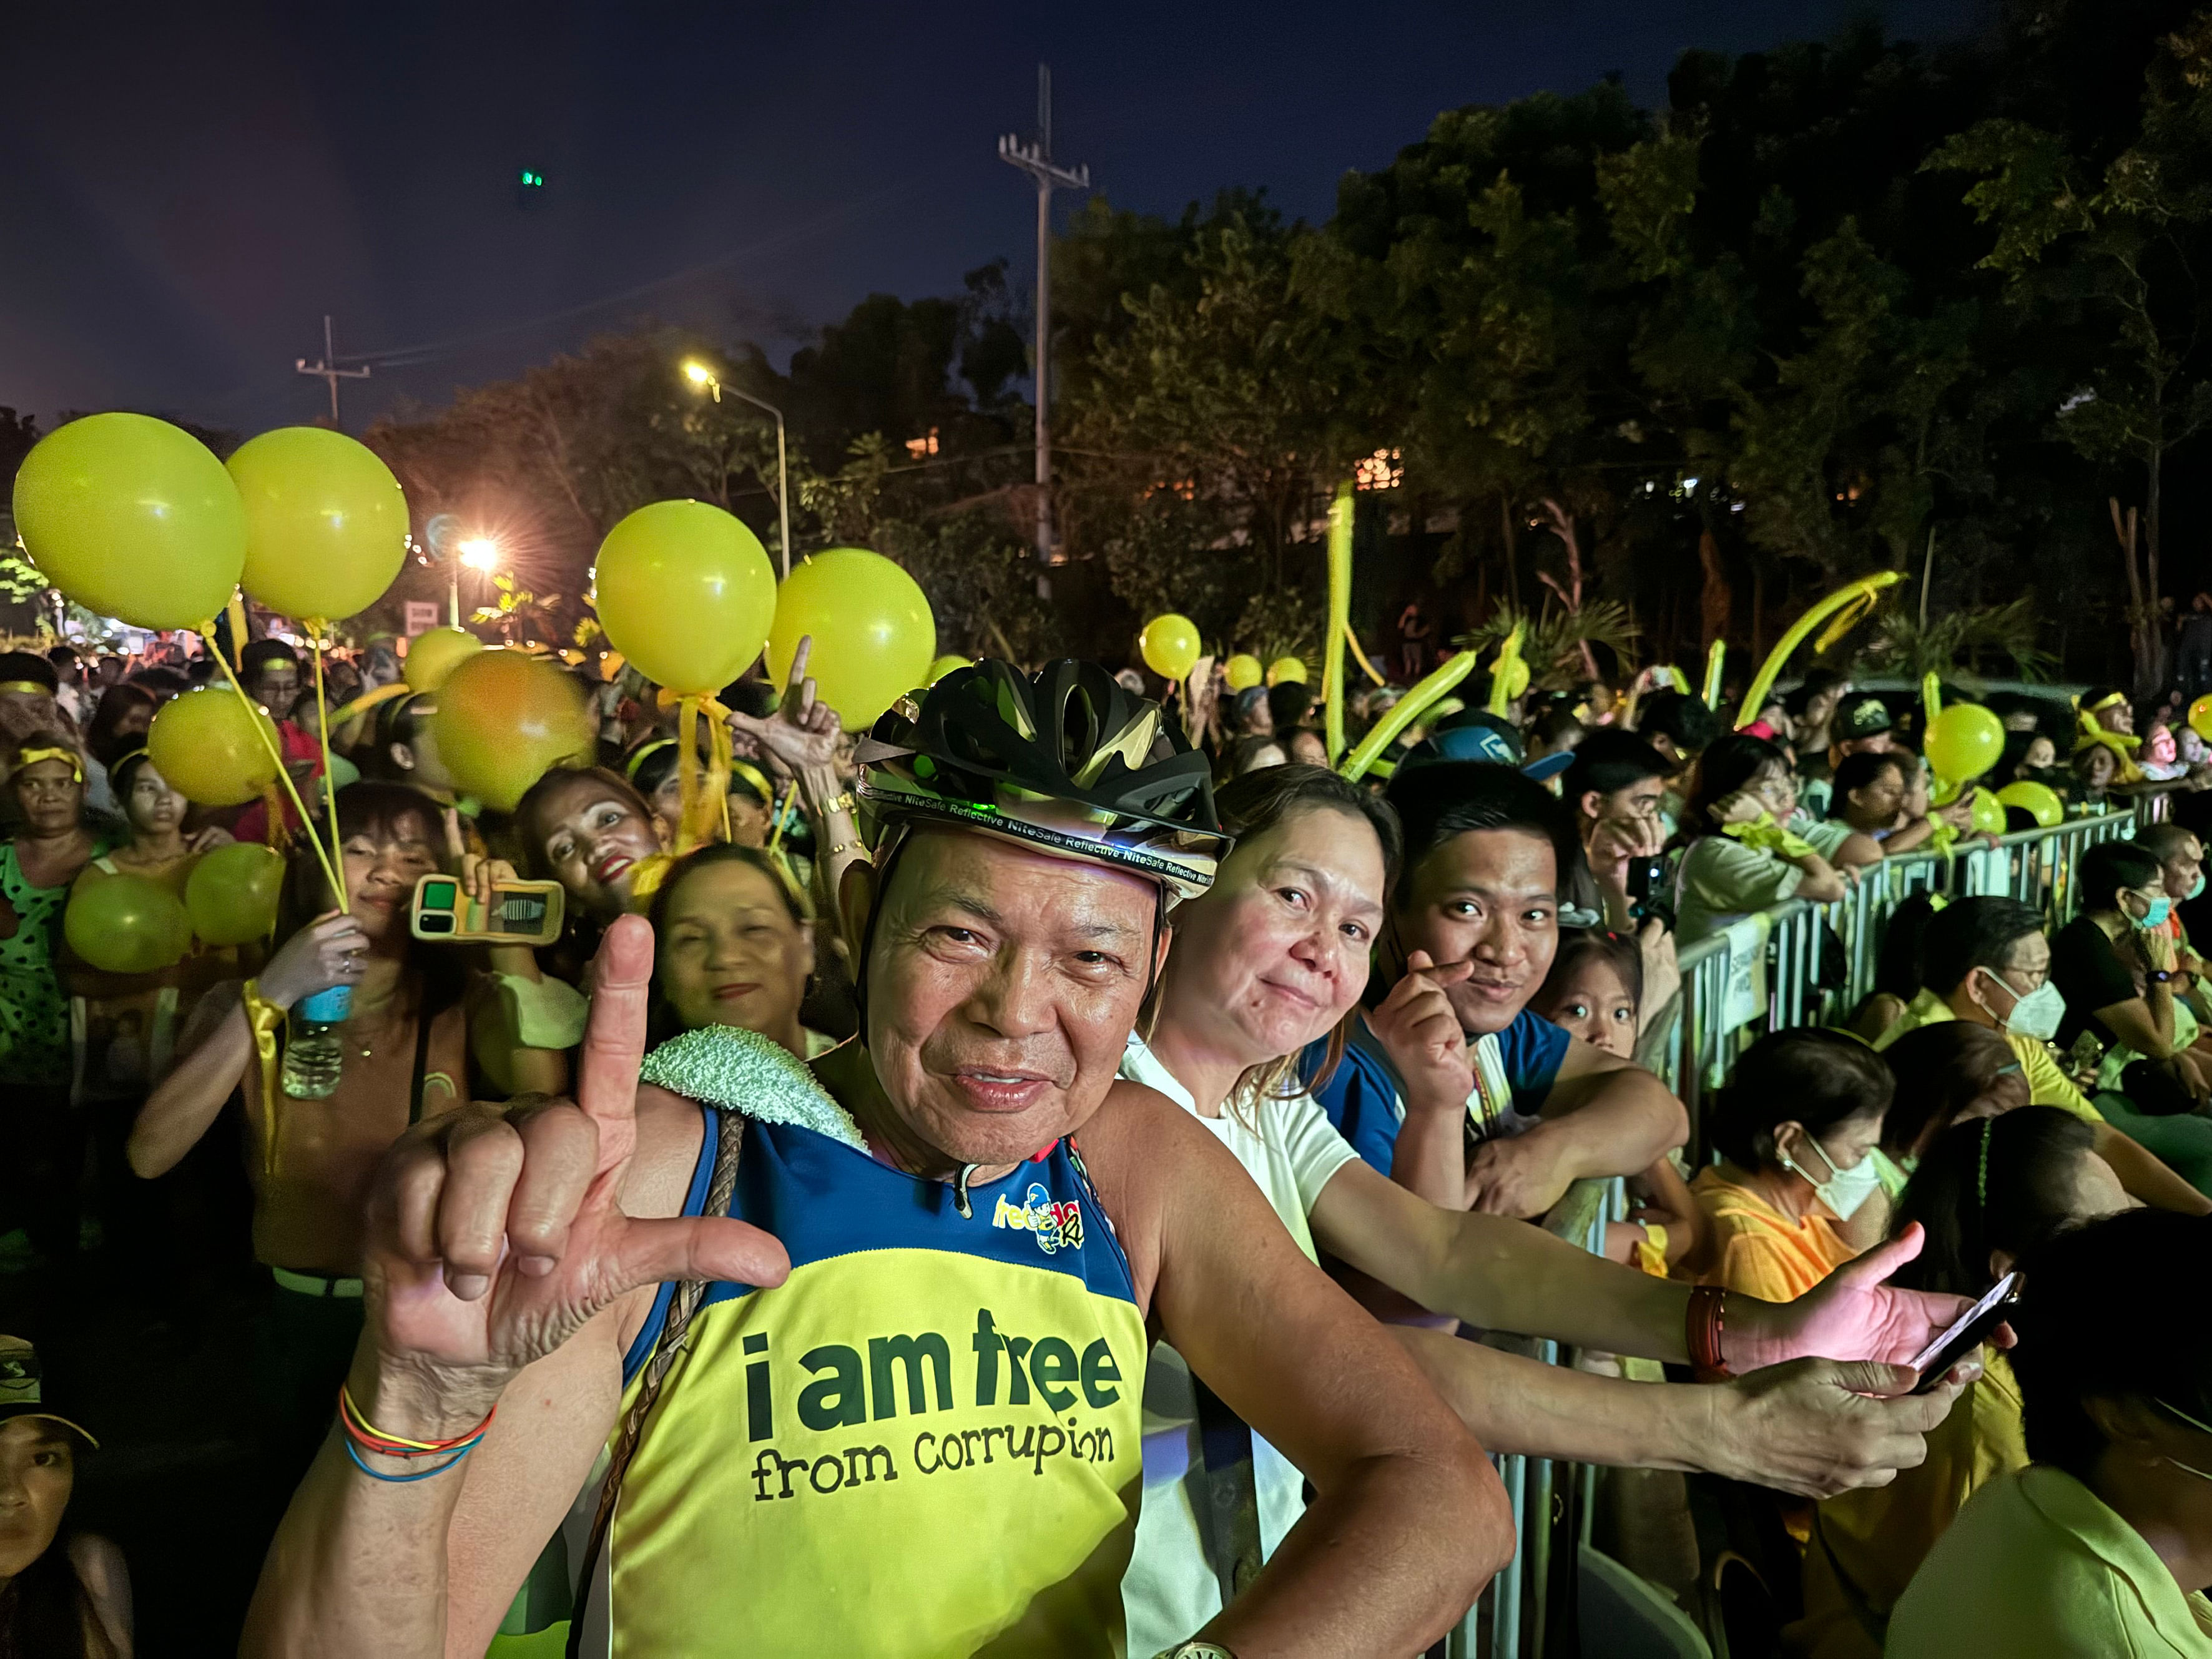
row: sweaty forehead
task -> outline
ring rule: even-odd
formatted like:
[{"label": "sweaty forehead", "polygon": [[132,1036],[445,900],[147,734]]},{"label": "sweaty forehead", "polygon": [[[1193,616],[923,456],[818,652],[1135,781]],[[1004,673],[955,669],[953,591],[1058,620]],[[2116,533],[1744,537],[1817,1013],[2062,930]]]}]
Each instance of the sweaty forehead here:
[{"label": "sweaty forehead", "polygon": [[899,854],[886,902],[895,913],[911,919],[921,911],[959,908],[1012,931],[1072,927],[1095,937],[1108,933],[1148,938],[1154,925],[1158,891],[1148,878],[1030,849],[999,837],[971,832],[930,828],[914,831]]}]

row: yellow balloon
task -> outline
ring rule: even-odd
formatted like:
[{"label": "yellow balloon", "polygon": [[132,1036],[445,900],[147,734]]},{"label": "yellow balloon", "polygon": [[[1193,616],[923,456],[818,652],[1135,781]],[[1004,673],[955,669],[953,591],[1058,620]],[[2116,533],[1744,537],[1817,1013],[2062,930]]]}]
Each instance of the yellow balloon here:
[{"label": "yellow balloon", "polygon": [[185,883],[185,902],[194,933],[209,945],[239,945],[265,936],[273,932],[286,866],[282,855],[259,842],[242,842],[216,848],[201,858],[192,869]]},{"label": "yellow balloon", "polygon": [[[259,799],[264,787],[276,781],[277,767],[271,752],[279,739],[270,718],[227,684],[213,684],[181,694],[162,705],[155,714],[146,739],[149,759],[161,775],[190,800],[206,806],[237,805]],[[268,743],[255,734],[257,722]]]},{"label": "yellow balloon", "polygon": [[1961,787],[1960,782],[1937,775],[1931,780],[1930,804],[1937,806],[1949,805],[1959,798]]},{"label": "yellow balloon", "polygon": [[2064,820],[2064,805],[2061,797],[2045,784],[2028,780],[2018,780],[1997,792],[1996,799],[2005,806],[2016,806],[2029,812],[2040,827],[2053,827]]},{"label": "yellow balloon", "polygon": [[2212,739],[2212,693],[2196,698],[2191,706],[2187,716],[2188,725],[2202,737]]},{"label": "yellow balloon", "polygon": [[1985,788],[1975,787],[1971,797],[1971,824],[1973,830],[2004,833],[2007,823],[2005,811],[1998,798]]},{"label": "yellow balloon", "polygon": [[1936,775],[1964,781],[1980,775],[1995,764],[2003,748],[2004,727],[1995,714],[1981,705],[1957,703],[1944,708],[1927,727],[1924,752]]},{"label": "yellow balloon", "polygon": [[844,546],[811,555],[794,568],[781,586],[769,642],[769,666],[773,684],[785,682],[800,637],[812,636],[808,672],[817,680],[817,696],[836,711],[847,732],[869,727],[898,697],[922,684],[937,654],[935,623],[926,596],[907,571],[890,560],[867,550]]},{"label": "yellow balloon", "polygon": [[775,574],[763,547],[749,526],[719,507],[694,500],[653,502],[627,515],[606,535],[596,558],[596,609],[609,642],[651,680],[682,693],[714,692],[737,678],[760,654],[778,603]]},{"label": "yellow balloon", "polygon": [[118,412],[83,416],[57,429],[34,446],[18,470],[12,495],[16,529],[33,562],[68,598],[104,615],[146,629],[198,628],[225,607],[240,576],[246,543],[246,518],[235,484],[213,453],[183,429],[149,416]]},{"label": "yellow balloon", "polygon": [[456,628],[433,629],[412,639],[402,671],[407,684],[413,691],[426,692],[436,690],[462,659],[485,649],[483,641],[469,631]]},{"label": "yellow balloon", "polygon": [[1176,613],[1163,613],[1145,624],[1138,641],[1142,660],[1153,672],[1170,681],[1180,681],[1188,677],[1202,649],[1199,629],[1188,617]]},{"label": "yellow balloon", "polygon": [[109,973],[136,975],[150,973],[176,963],[191,944],[191,927],[184,906],[167,885],[140,875],[123,872],[80,881],[70,895],[64,916],[64,934],[72,951],[92,966]]},{"label": "yellow balloon", "polygon": [[946,676],[958,669],[972,665],[972,659],[957,654],[945,654],[939,657],[930,665],[925,684],[933,686]]},{"label": "yellow balloon", "polygon": [[441,688],[431,727],[438,754],[459,790],[501,811],[513,811],[523,794],[550,769],[591,751],[595,735],[581,688],[574,678],[550,662],[514,651],[489,650],[467,657],[453,670]]},{"label": "yellow balloon", "polygon": [[1302,659],[1295,657],[1283,657],[1268,665],[1266,675],[1267,683],[1271,686],[1285,683],[1307,684],[1307,671]]},{"label": "yellow balloon", "polygon": [[1260,684],[1264,678],[1264,667],[1255,656],[1240,653],[1230,656],[1224,665],[1224,683],[1231,691],[1241,691]]},{"label": "yellow balloon", "polygon": [[246,557],[240,584],[250,597],[294,618],[340,619],[359,614],[382,596],[401,569],[408,548],[409,513],[403,490],[386,464],[367,447],[342,433],[315,427],[287,427],[264,433],[241,446],[226,463],[243,504],[246,525]]}]

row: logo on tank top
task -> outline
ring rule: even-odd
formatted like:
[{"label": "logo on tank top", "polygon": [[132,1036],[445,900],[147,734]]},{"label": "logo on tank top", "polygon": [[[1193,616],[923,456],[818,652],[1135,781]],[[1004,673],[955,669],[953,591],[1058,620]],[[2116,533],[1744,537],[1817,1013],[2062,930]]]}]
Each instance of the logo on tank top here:
[{"label": "logo on tank top", "polygon": [[1042,1183],[1030,1183],[1023,1205],[1016,1206],[1002,1193],[998,1197],[993,1218],[994,1227],[1030,1231],[1044,1255],[1051,1255],[1062,1248],[1080,1249],[1085,1238],[1079,1201],[1055,1202]]}]

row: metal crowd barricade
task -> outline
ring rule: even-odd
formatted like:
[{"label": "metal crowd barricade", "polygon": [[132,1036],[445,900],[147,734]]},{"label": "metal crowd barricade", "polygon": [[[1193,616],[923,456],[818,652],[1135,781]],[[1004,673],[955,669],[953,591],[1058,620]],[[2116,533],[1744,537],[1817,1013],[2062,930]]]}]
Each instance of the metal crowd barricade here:
[{"label": "metal crowd barricade", "polygon": [[[1848,1018],[1876,988],[1884,933],[1899,907],[1912,896],[2003,894],[2037,907],[2057,928],[2079,908],[2075,870],[2082,850],[2165,817],[2166,798],[2151,795],[2130,811],[2114,811],[2000,837],[1995,849],[1909,855],[1886,860],[1841,901],[1818,905],[1794,900],[1766,913],[1764,1005],[1744,1006],[1729,940],[1719,933],[1681,948],[1680,994],[1646,1027],[1637,1056],[1683,1101],[1691,1117],[1692,1146],[1700,1145],[1701,1097],[1724,1081],[1740,1047],[1754,1034]],[[1448,1659],[1544,1659],[1556,1635],[1573,1636],[1574,1611],[1553,1607],[1553,1591],[1574,1595],[1579,1547],[1588,1540],[1596,1469],[1515,1454],[1496,1457],[1517,1527],[1516,1554],[1447,1639]],[[1626,1217],[1626,1182],[1579,1180],[1544,1223],[1547,1230],[1602,1254],[1607,1222]],[[1492,1345],[1551,1364],[1562,1363],[1558,1344],[1493,1335]]]}]

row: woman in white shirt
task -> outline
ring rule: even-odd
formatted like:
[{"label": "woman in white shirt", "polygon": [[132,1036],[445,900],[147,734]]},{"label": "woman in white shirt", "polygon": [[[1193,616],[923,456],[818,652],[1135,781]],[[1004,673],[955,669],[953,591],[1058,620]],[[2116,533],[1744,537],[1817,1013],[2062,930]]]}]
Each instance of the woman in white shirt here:
[{"label": "woman in white shirt", "polygon": [[[1469,1048],[1443,989],[1469,970],[1413,957],[1411,973],[1366,1017],[1409,1085],[1395,1184],[1359,1160],[1294,1076],[1297,1055],[1320,1036],[1343,1031],[1364,991],[1399,837],[1389,808],[1322,768],[1283,766],[1240,778],[1216,797],[1223,823],[1239,837],[1208,895],[1179,905],[1150,1039],[1131,1037],[1122,1074],[1165,1093],[1207,1124],[1261,1187],[1303,1249],[1327,1251],[1425,1307],[1480,1325],[1679,1363],[1686,1358],[1687,1289],[1601,1260],[1521,1222],[1459,1209]],[[1873,1399],[1912,1380],[1883,1367],[1808,1360],[1790,1374],[1718,1389],[1631,1383],[1533,1363],[1431,1331],[1407,1330],[1403,1339],[1481,1441],[1493,1450],[1718,1473],[1817,1496],[1883,1480],[1922,1456],[1922,1441],[1975,1366],[1924,1396]],[[1301,1474],[1218,1402],[1202,1399],[1180,1356],[1162,1344],[1146,1371],[1144,1504],[1124,1594],[1131,1654],[1156,1653],[1202,1627],[1276,1547],[1301,1512]],[[1730,1297],[1723,1328],[1728,1364],[1738,1372],[1815,1352],[1901,1362],[1964,1305],[1959,1297],[1920,1298],[1882,1289],[1879,1279],[1918,1249],[1913,1237],[1863,1257],[1795,1304]],[[1224,1487],[1251,1501],[1226,1515],[1215,1505]]]}]

